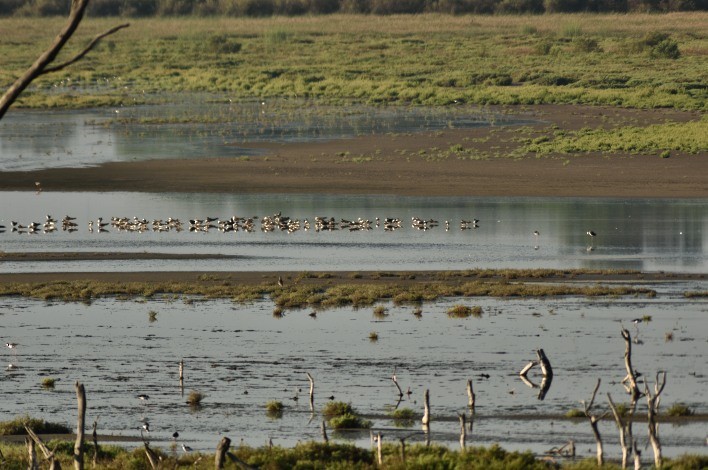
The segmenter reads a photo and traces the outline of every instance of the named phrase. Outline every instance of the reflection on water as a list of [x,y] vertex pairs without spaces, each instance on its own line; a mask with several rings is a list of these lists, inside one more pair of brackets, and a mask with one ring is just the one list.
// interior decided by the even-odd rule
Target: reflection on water
[[[708,265],[708,204],[703,200],[554,199],[544,198],[434,198],[371,196],[176,194],[108,193],[44,193],[2,192],[1,224],[43,222],[47,213],[59,219],[66,214],[76,217],[80,228],[76,233],[58,232],[50,234],[20,235],[9,232],[0,235],[0,250],[8,252],[35,251],[130,251],[226,254],[244,258],[226,261],[160,260],[113,262],[14,263],[0,261],[1,272],[31,271],[248,270],[397,270],[495,268],[609,268],[651,271],[706,272]],[[402,229],[388,233],[380,227],[364,231],[337,230],[332,232],[294,231],[222,233],[213,229],[207,233],[171,232],[126,233],[114,230],[101,234],[88,232],[87,221],[118,216],[158,219],[179,218],[188,226],[187,220],[196,218],[271,215],[278,212],[301,221],[308,218],[314,228],[314,216],[351,219],[402,218]],[[411,216],[438,220],[440,225],[424,232],[411,227]],[[459,220],[480,219],[477,229],[459,230]],[[585,234],[590,229],[598,234],[592,239]],[[450,220],[450,230],[446,232],[443,221]]]
[[523,122],[506,116],[500,116],[472,107],[439,108],[344,106],[325,106],[299,100],[282,100],[232,104],[225,100],[207,102],[190,96],[188,101],[176,101],[168,104],[135,106],[115,109],[26,111],[16,110],[6,116],[0,124],[0,170],[30,170],[39,168],[92,166],[111,161],[147,160],[169,158],[231,157],[256,154],[255,150],[242,147],[244,143],[267,142],[296,142],[349,137],[374,133],[419,132],[453,127],[459,128]]
[[[633,364],[646,378],[666,369],[669,379],[662,397],[662,410],[680,401],[699,412],[705,412],[706,365],[704,352],[708,328],[705,317],[706,302],[683,299],[683,290],[706,289],[705,282],[653,286],[659,293],[655,299],[447,299],[422,305],[422,316],[413,315],[414,306],[387,305],[387,317],[374,317],[372,308],[356,310],[349,308],[321,311],[313,318],[308,310],[287,311],[282,319],[272,316],[274,304],[266,300],[244,305],[223,301],[185,302],[183,298],[143,301],[97,300],[92,305],[52,303],[22,299],[0,299],[3,341],[20,343],[15,351],[2,350],[2,360],[16,367],[0,372],[0,414],[7,417],[25,413],[59,422],[75,423],[74,380],[85,383],[89,404],[87,422],[100,416],[99,431],[138,437],[142,418],[150,420],[151,438],[168,442],[175,429],[195,449],[212,451],[221,434],[251,445],[262,445],[271,437],[276,445],[293,446],[298,440],[319,440],[320,415],[310,420],[307,371],[315,378],[315,406],[319,412],[330,396],[353,405],[392,441],[420,430],[423,392],[430,388],[432,415],[432,441],[455,446],[458,438],[457,414],[466,410],[466,381],[472,378],[477,399],[476,417],[469,445],[499,443],[507,449],[531,449],[538,454],[575,438],[581,457],[594,453],[594,442],[586,419],[572,422],[556,418],[521,419],[517,416],[561,415],[588,399],[598,377],[603,379],[598,399],[610,392],[617,403],[629,401],[620,382],[625,373],[620,321],[628,328],[635,339]],[[665,453],[669,456],[703,449],[705,422],[678,426],[663,424],[659,431]],[[553,367],[555,378],[543,401],[517,375],[539,347],[544,349]],[[394,370],[403,390],[411,390],[398,407],[414,409],[417,417],[411,427],[397,428],[387,416],[399,396],[390,378]],[[444,312],[457,303],[482,306],[482,318],[452,319]],[[619,456],[616,428],[611,419],[599,424],[609,456]],[[281,400],[286,406],[282,419],[267,419],[264,407],[269,400]],[[206,394],[201,410],[189,410],[184,398],[193,389]],[[633,427],[641,448],[647,441],[645,426],[639,422]],[[184,397],[178,384],[178,362],[185,360]],[[44,376],[58,379],[55,390],[45,390],[40,385]],[[368,434],[353,438],[359,445],[368,446]],[[630,321],[638,316],[652,319],[635,326]],[[540,373],[533,369],[528,379],[540,382]],[[136,397],[147,393],[151,400],[145,405]],[[642,399],[637,413],[645,417],[646,405]],[[371,330],[379,334],[378,342],[368,341]],[[423,441],[420,433],[410,440]]]

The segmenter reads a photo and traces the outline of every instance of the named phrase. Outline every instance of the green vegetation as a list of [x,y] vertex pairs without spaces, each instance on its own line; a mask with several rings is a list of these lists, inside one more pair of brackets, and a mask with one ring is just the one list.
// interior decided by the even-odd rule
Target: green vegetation
[[42,380],[42,387],[46,389],[52,389],[55,387],[56,379],[47,377]]
[[413,409],[407,408],[402,408],[392,411],[390,414],[394,422],[394,426],[399,427],[409,427],[413,426],[416,414]]
[[[708,36],[697,32],[708,30],[708,13],[692,12],[666,15],[552,14],[537,16],[455,16],[435,14],[377,17],[362,15],[337,15],[289,18],[141,18],[133,20],[130,27],[102,42],[87,58],[56,74],[43,75],[22,97],[18,105],[33,107],[73,107],[129,105],[168,98],[164,93],[215,92],[225,100],[264,99],[272,97],[315,99],[336,104],[359,102],[382,104],[447,105],[455,103],[500,104],[569,103],[648,108],[667,107],[706,110],[708,103],[704,72],[708,66]],[[0,35],[0,83],[9,84],[27,68],[61,27],[64,18],[0,18],[0,31],[13,31],[12,35]],[[57,60],[61,61],[76,53],[92,36],[115,25],[116,19],[87,18]],[[366,161],[370,156],[359,156],[357,161]]]
[[371,427],[371,422],[360,417],[350,403],[331,401],[326,404],[321,413],[328,419],[329,426],[336,430],[367,429]]
[[7,435],[22,435],[26,434],[24,426],[27,426],[35,432],[41,434],[66,434],[72,432],[70,428],[63,424],[57,423],[52,423],[26,415],[24,416],[19,416],[12,420],[0,422],[0,436]]
[[450,318],[467,318],[473,316],[476,318],[480,318],[482,315],[482,308],[478,306],[470,307],[464,305],[458,304],[448,309],[447,314]]
[[[488,271],[441,273],[442,279],[436,282],[407,284],[389,282],[349,284],[345,282],[307,283],[289,285],[284,288],[274,287],[272,283],[257,285],[240,284],[236,285],[225,285],[219,281],[171,282],[136,282],[60,281],[34,283],[0,284],[0,296],[21,296],[50,300],[85,301],[108,296],[122,296],[128,298],[151,298],[157,295],[170,294],[188,296],[201,296],[206,299],[228,298],[237,303],[249,302],[270,296],[278,308],[330,308],[350,305],[357,307],[369,306],[381,301],[391,300],[396,304],[432,301],[442,297],[547,297],[571,295],[580,296],[602,296],[655,295],[655,291],[642,287],[587,285],[570,285],[537,283],[507,282],[511,278],[522,277],[536,278],[551,277],[552,271]],[[573,270],[555,273],[562,276],[573,276]],[[189,304],[195,300],[191,297],[185,297]],[[274,316],[283,315],[280,309]]]
[[281,418],[283,415],[284,406],[282,402],[275,400],[273,400],[266,403],[266,415],[270,418],[275,418],[273,419]]
[[369,340],[372,342],[377,342],[379,338],[379,334],[375,331],[371,331],[369,334]]
[[572,154],[589,152],[622,153],[638,154],[643,153],[655,153],[665,158],[670,156],[670,150],[696,154],[708,150],[708,119],[704,118],[699,121],[659,124],[646,127],[627,126],[609,130],[601,129],[584,129],[574,132],[560,132],[552,137],[542,137],[528,142],[525,148],[526,151],[542,155],[551,153]]
[[347,403],[338,401],[330,401],[323,407],[322,413],[326,418],[330,418],[347,414],[354,414],[354,410],[351,405],[351,403]]
[[692,416],[695,412],[686,405],[682,403],[675,403],[666,410],[666,415],[673,417],[677,417]]
[[565,417],[568,418],[577,418],[586,417],[586,416],[583,410],[577,409],[571,409],[565,413]]

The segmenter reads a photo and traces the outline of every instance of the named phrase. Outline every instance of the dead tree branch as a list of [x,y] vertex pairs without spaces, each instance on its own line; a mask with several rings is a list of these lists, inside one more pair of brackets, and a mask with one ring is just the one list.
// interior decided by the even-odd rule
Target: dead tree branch
[[631,421],[625,421],[620,414],[609,393],[607,393],[607,398],[617,426],[620,436],[620,444],[622,452],[622,469],[626,468],[630,448],[627,444],[628,440],[628,424],[631,425]]
[[476,396],[474,392],[473,387],[472,380],[468,378],[467,384],[468,406],[470,408],[471,414],[474,414],[475,410],[475,404]]
[[429,394],[429,389],[426,389],[424,396],[424,414],[422,420],[422,424],[424,428],[428,428],[430,421],[430,417]]
[[592,414],[591,410],[602,380],[599,377],[591,398],[588,404],[584,400],[580,402],[584,404],[584,413],[590,422],[592,431],[596,441],[597,447],[597,463],[600,467],[604,464],[603,445],[602,440],[598,428],[598,421],[604,418],[605,414],[600,416]]
[[219,443],[216,450],[215,457],[215,468],[220,469],[224,468],[225,462],[225,458],[226,454],[229,449],[231,442],[230,438],[224,436]]
[[310,385],[309,397],[310,411],[314,413],[314,380],[312,376],[311,376],[309,372],[306,372]]
[[622,327],[621,333],[623,338],[625,341],[625,366],[627,371],[627,375],[622,382],[629,382],[628,393],[631,394],[632,401],[635,401],[642,396],[636,381],[637,376],[637,372],[633,369],[631,356],[632,348],[631,336],[628,330]]
[[655,468],[661,468],[662,464],[662,453],[660,441],[658,435],[658,427],[657,416],[660,400],[660,396],[666,384],[666,372],[662,371],[657,373],[654,388],[654,395],[650,390],[646,380],[645,383],[645,394],[647,399],[648,411],[648,429],[650,441],[654,454]]
[[9,108],[33,80],[43,74],[58,70],[76,62],[84,56],[103,38],[119,30],[128,26],[128,24],[122,24],[96,36],[86,48],[72,59],[60,65],[51,68],[47,67],[54,61],[61,50],[74,33],[81,22],[89,0],[72,0],[71,8],[68,22],[56,37],[48,49],[38,57],[35,61],[10,87],[0,99],[0,120]]
[[40,75],[59,71],[79,61],[95,47],[100,40],[122,29],[130,26],[130,23],[123,23],[95,36],[85,48],[71,59],[55,66],[47,67],[39,73]]
[[400,386],[398,383],[396,374],[396,370],[394,368],[394,370],[391,380],[392,378],[392,381],[398,390],[399,396],[398,394],[400,400],[404,395]]

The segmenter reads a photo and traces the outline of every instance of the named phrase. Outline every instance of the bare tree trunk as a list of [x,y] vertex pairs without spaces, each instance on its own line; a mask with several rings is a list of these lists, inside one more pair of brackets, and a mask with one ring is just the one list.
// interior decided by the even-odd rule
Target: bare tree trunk
[[648,429],[650,442],[654,453],[654,459],[656,468],[661,468],[662,464],[662,453],[660,441],[658,435],[658,423],[656,417],[658,410],[660,400],[660,396],[664,388],[666,381],[666,372],[660,372],[656,374],[656,379],[653,396],[650,390],[647,381],[645,381],[645,394],[647,399],[648,409]]
[[401,457],[401,461],[405,464],[406,460],[406,450],[405,437],[399,439],[401,446],[400,453]]
[[634,457],[634,468],[635,470],[639,470],[641,467],[641,456],[640,452],[637,448],[637,446],[636,439],[632,439],[632,450]]
[[78,405],[77,434],[74,449],[74,466],[76,470],[83,470],[84,466],[83,455],[83,447],[85,423],[86,401],[85,390],[84,385],[76,381],[75,387]]
[[402,398],[404,394],[399,384],[398,383],[395,368],[392,377],[392,381],[397,388],[398,389],[399,397],[400,398]]
[[596,395],[601,383],[601,379],[598,378],[596,386],[593,392],[592,397],[589,403],[583,402],[585,415],[589,419],[594,437],[596,441],[597,449],[597,460],[598,466],[602,466],[604,462],[603,445],[600,433],[598,427],[598,421],[602,419],[605,415],[599,416],[590,413],[593,405]]
[[629,331],[622,327],[621,333],[623,338],[625,341],[625,366],[627,371],[627,375],[623,381],[623,382],[629,382],[629,388],[628,390],[631,395],[632,400],[635,401],[642,396],[636,381],[636,373],[632,366],[631,351],[632,353],[631,338]]
[[230,446],[231,440],[227,437],[223,437],[219,443],[216,450],[215,459],[215,468],[220,469],[224,468],[226,453]]
[[472,381],[471,379],[468,379],[467,384],[468,406],[470,408],[471,414],[474,414],[475,408],[475,402],[476,396],[473,390],[473,386]]
[[422,423],[424,427],[428,426],[430,422],[430,417],[429,396],[429,389],[426,389],[424,396],[424,414],[422,419]]
[[129,25],[125,24],[115,27],[108,31],[95,37],[85,49],[70,60],[52,68],[47,67],[56,59],[57,55],[74,33],[82,19],[89,0],[72,0],[69,21],[56,37],[48,49],[38,57],[32,65],[10,87],[0,99],[0,120],[4,116],[11,105],[33,80],[42,74],[57,71],[79,60],[95,46],[99,40]]
[[35,441],[30,438],[26,438],[26,443],[28,451],[29,466],[28,469],[31,470],[39,470],[39,468],[35,446]]
[[310,411],[314,413],[314,380],[311,375],[307,372],[306,373],[306,374],[310,383],[309,399],[310,407]]
[[462,451],[464,451],[466,447],[466,418],[465,413],[461,413],[459,416],[460,424],[460,446]]
[[94,453],[92,465],[94,468],[98,465],[97,464],[99,457],[99,449],[97,437],[97,420],[98,419],[94,420],[93,425],[92,438],[94,446]]
[[379,433],[377,433],[377,455],[378,465],[381,466],[383,465],[382,452],[382,435],[379,431]]
[[622,467],[624,470],[627,466],[629,451],[627,443],[627,423],[623,420],[618,411],[609,393],[607,395],[608,401],[614,417],[617,427],[619,431],[620,439],[620,444],[622,452]]
[[[39,447],[43,454],[50,464],[50,470],[61,470],[61,466],[59,461],[54,456],[54,452],[50,451],[40,438],[36,435],[32,429],[25,425],[25,429],[29,437],[33,443],[32,449],[30,449],[30,469],[34,468],[33,467],[32,462],[32,456],[34,445],[35,443],[37,447]],[[34,452],[35,459],[34,457],[35,462],[34,467],[38,468],[38,462],[36,462],[36,452]],[[2,455],[0,452],[0,463],[2,463]],[[28,442],[28,450],[30,447],[30,442]]]

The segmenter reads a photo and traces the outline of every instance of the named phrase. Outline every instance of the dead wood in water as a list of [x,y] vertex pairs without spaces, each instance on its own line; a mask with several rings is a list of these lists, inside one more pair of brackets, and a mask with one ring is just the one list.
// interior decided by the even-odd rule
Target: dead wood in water
[[430,417],[429,394],[429,389],[426,389],[424,396],[424,414],[422,420],[422,424],[424,428],[425,431],[428,426],[429,426],[430,421]]
[[632,401],[638,400],[642,395],[639,389],[636,379],[638,375],[632,366],[632,360],[631,356],[632,352],[632,346],[631,336],[628,330],[622,327],[621,333],[623,338],[625,341],[625,366],[627,374],[621,383],[630,383],[624,386],[631,395]]
[[310,410],[313,414],[314,412],[314,380],[310,373],[306,372],[307,377],[310,383],[309,398]]
[[398,390],[399,402],[400,404],[400,400],[404,395],[400,386],[398,383],[396,373],[395,367],[394,370],[391,380],[392,378],[392,381]]
[[99,448],[97,436],[97,422],[98,418],[95,419],[93,423],[92,435],[92,439],[94,447],[94,453],[92,465],[94,468],[98,465],[97,464],[99,457]]
[[223,437],[219,443],[216,450],[215,459],[215,468],[220,469],[224,468],[226,454],[231,444],[231,440],[227,437]]
[[599,416],[590,413],[593,406],[595,398],[601,383],[601,379],[599,377],[598,380],[589,403],[586,403],[583,399],[584,410],[585,416],[589,419],[594,437],[596,441],[597,449],[597,463],[600,467],[604,464],[603,445],[597,422],[606,416],[606,413]]
[[321,431],[323,439],[325,444],[328,444],[329,442],[328,436],[326,430],[326,422],[324,419],[321,424]]
[[645,394],[647,399],[648,411],[648,430],[650,442],[654,453],[655,468],[661,468],[662,464],[662,453],[661,444],[658,435],[658,423],[656,418],[660,401],[660,396],[666,384],[666,371],[656,373],[656,378],[653,395],[649,388],[647,379],[645,382]]
[[475,402],[476,396],[473,390],[473,387],[472,380],[468,378],[467,383],[468,407],[470,408],[471,414],[474,414],[475,410]]
[[460,425],[460,446],[463,453],[466,447],[466,417],[464,412],[459,415]]
[[[628,458],[630,449],[627,442],[631,442],[632,435],[631,433],[632,419],[624,420],[620,414],[609,393],[607,395],[608,401],[616,423],[620,436],[620,444],[622,452],[622,467],[623,469],[627,467]],[[636,402],[632,404],[632,415],[634,409],[636,406]]]

